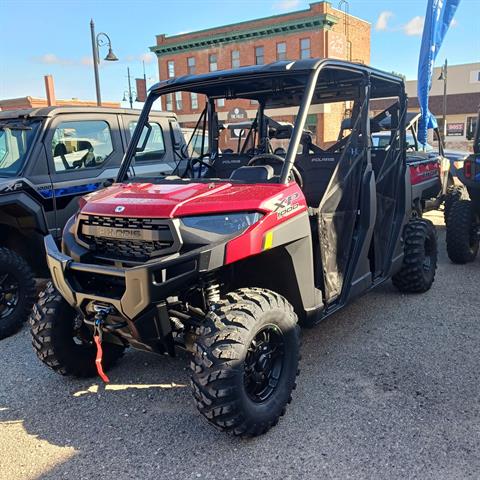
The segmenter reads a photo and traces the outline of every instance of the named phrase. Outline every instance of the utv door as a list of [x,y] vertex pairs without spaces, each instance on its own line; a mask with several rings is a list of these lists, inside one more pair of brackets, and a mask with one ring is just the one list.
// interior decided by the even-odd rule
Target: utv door
[[116,114],[75,114],[56,117],[52,120],[45,142],[53,186],[54,184],[53,196],[56,213],[56,228],[61,232],[66,222],[78,209],[78,197],[102,188],[105,181],[115,179],[123,156],[123,149],[119,127],[119,121]]
[[332,146],[328,151],[341,155],[319,206],[318,225],[321,260],[323,272],[323,286],[325,301],[327,305],[339,300],[342,294],[350,283],[356,264],[359,260],[358,253],[366,239],[365,235],[358,235],[360,225],[361,197],[370,197],[372,185],[368,180],[371,169],[367,139],[369,138],[368,115],[368,96],[356,101],[353,110],[351,133],[348,137]]
[[48,233],[56,234],[56,220],[53,196],[53,187],[51,181],[47,159],[47,155],[43,144],[40,140],[44,132],[45,124],[39,122],[37,140],[33,146],[28,158],[23,174],[25,179],[24,190],[27,195],[31,197],[34,202],[39,206],[35,209],[36,213],[34,222],[35,228],[44,235]]
[[[341,151],[340,159],[320,204],[319,213],[319,234],[324,282],[324,293],[327,304],[337,301],[344,302],[348,296],[354,295],[369,287],[376,279],[380,279],[388,275],[395,256],[405,211],[405,102],[397,102],[391,112],[393,128],[389,144],[384,150],[372,153],[371,148],[370,129],[369,96],[367,92],[363,97],[354,103],[351,134],[333,146],[331,151]],[[400,103],[404,106],[400,112]]]
[[372,166],[375,177],[376,203],[376,216],[373,239],[370,251],[370,256],[373,277],[380,279],[388,275],[390,271],[392,263],[398,255],[398,242],[405,214],[406,202],[405,180],[406,170],[406,134],[405,130],[406,112],[406,102],[397,102],[390,107],[391,117],[391,128],[389,144],[384,149],[372,150],[371,158]]

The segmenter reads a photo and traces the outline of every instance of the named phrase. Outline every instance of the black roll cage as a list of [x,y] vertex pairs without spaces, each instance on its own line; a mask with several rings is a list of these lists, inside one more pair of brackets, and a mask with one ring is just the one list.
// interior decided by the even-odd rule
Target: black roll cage
[[[209,127],[218,122],[215,110],[215,99],[226,97],[222,95],[214,95],[201,92],[202,88],[218,86],[227,87],[243,77],[248,78],[249,81],[262,78],[276,79],[281,75],[290,76],[298,71],[299,76],[308,74],[308,79],[305,87],[279,181],[284,184],[288,183],[305,126],[308,114],[316,89],[320,74],[325,71],[350,73],[361,76],[361,82],[356,78],[353,84],[342,85],[330,80],[321,94],[332,90],[336,91],[336,96],[325,96],[322,103],[333,101],[351,100],[352,88],[359,87],[356,99],[364,96],[369,100],[373,98],[397,97],[400,102],[406,102],[405,88],[402,78],[360,64],[330,59],[313,59],[294,62],[278,62],[264,66],[246,67],[234,70],[213,72],[208,74],[188,76],[163,81],[151,88],[118,174],[117,182],[124,181],[133,158],[144,127],[148,124],[149,113],[153,104],[160,96],[180,91],[194,91],[207,95],[207,119]],[[213,147],[218,144],[218,130],[210,127],[208,131],[210,152],[215,152],[209,159],[215,160],[216,152]],[[262,94],[270,94],[275,91],[270,88],[266,90],[243,91],[228,98],[251,97]],[[375,95],[375,80],[388,82],[393,87],[385,94]],[[255,120],[262,130],[265,103],[259,99],[259,109]],[[284,87],[285,91],[298,89],[298,86]],[[402,125],[397,126],[405,131],[405,118],[403,116]],[[344,96],[339,95],[343,92]]]

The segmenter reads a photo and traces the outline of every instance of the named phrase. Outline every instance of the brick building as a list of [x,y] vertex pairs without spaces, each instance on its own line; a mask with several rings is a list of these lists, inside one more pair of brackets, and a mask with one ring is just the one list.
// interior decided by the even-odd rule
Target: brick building
[[[0,111],[14,110],[46,107],[52,104],[45,98],[26,96],[27,97],[22,97],[0,100]],[[57,99],[53,105],[60,106],[96,107],[97,103],[96,100],[89,101],[74,98],[70,99]],[[102,101],[102,107],[119,108],[121,107],[120,102],[108,102]]]
[[[158,56],[159,76],[160,80],[191,74],[195,74],[256,64],[270,63],[279,60],[294,60],[302,58],[335,58],[355,61],[368,64],[370,60],[370,23],[333,8],[329,2],[323,1],[312,3],[308,9],[279,15],[172,36],[161,34],[156,37],[156,45],[149,48]],[[184,126],[190,126],[204,106],[204,101],[196,95],[179,92],[162,99],[162,109],[175,111]],[[320,142],[333,141],[338,133],[338,122],[325,122],[326,111],[320,106],[308,117],[308,127],[317,134]],[[254,117],[256,110],[248,100],[221,100],[216,103],[220,121],[230,121],[238,108],[250,118]],[[345,113],[346,105],[337,105],[327,110],[328,114],[342,117]],[[281,120],[293,121],[293,115],[283,115]],[[335,123],[335,132],[328,132],[329,123]]]
[[[80,100],[75,98],[69,99],[57,99],[55,95],[54,78],[50,75],[44,76],[46,98],[35,97],[29,96],[14,98],[0,100],[0,111],[21,110],[25,109],[38,108],[50,106],[73,106],[84,107],[97,106],[97,101]],[[102,102],[102,107],[119,108],[121,104],[118,102]]]

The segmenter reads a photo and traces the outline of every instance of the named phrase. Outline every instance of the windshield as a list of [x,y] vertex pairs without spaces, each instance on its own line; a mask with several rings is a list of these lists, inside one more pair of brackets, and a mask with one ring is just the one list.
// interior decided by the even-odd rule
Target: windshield
[[17,175],[23,167],[29,151],[33,143],[38,126],[40,122],[34,122],[26,123],[18,121],[0,122],[0,176],[7,177],[11,177]]
[[189,92],[177,92],[156,98],[151,109],[159,109],[170,111],[175,107],[180,130],[182,148],[171,153],[163,149],[164,164],[156,179],[151,178],[151,171],[143,175],[139,170],[139,159],[143,156],[151,154],[158,156],[158,149],[151,147],[157,137],[153,122],[148,120],[135,144],[135,149],[128,171],[128,180],[153,181],[165,179],[170,180],[230,180],[235,169],[248,166],[252,158],[261,154],[268,154],[280,156],[272,171],[268,170],[266,179],[273,181],[273,177],[279,178],[292,133],[302,96],[298,95],[294,102],[277,108],[275,101],[285,100],[274,95],[264,102],[246,98],[237,98],[233,99],[221,98],[210,99],[206,96]]

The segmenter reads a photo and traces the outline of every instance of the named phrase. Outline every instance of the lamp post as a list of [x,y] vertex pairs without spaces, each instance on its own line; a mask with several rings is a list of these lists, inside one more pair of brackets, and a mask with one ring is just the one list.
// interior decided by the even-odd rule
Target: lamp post
[[124,92],[123,98],[122,101],[127,101],[127,94],[128,96],[128,100],[130,104],[130,108],[133,109],[133,99],[135,96],[135,102],[137,98],[137,94],[135,90],[132,90],[131,84],[131,80],[129,67],[127,67],[128,83],[128,90]]
[[443,80],[444,84],[443,99],[443,141],[445,142],[447,131],[446,119],[447,113],[447,86],[448,70],[448,66],[447,59],[445,59],[445,62],[441,69],[441,73],[437,80]]
[[98,67],[100,62],[99,51],[99,47],[107,45],[109,50],[107,56],[103,59],[106,61],[118,61],[118,59],[115,55],[112,50],[110,37],[105,33],[101,32],[96,35],[95,32],[95,26],[92,18],[90,24],[91,34],[92,50],[94,70],[97,104],[99,106],[101,106],[101,97],[99,76],[99,72]]

